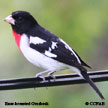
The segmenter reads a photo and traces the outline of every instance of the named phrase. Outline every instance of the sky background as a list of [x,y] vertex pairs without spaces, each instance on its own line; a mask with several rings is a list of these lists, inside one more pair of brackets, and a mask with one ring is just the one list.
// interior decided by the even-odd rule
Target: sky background
[[[30,12],[36,19],[40,25],[44,27],[52,32],[67,42],[80,56],[84,61],[92,67],[92,69],[88,71],[103,70],[108,69],[108,1],[106,0],[49,0],[33,0],[29,1],[25,0],[0,0],[0,79],[20,78],[33,77],[35,76],[35,74],[43,70],[36,67],[29,63],[23,56],[18,49],[13,38],[10,25],[2,21],[4,18],[9,15],[14,11],[21,10]],[[45,88],[29,89],[4,91],[0,91],[0,107],[5,108],[4,102],[41,102],[48,102],[49,104],[48,108],[87,108],[85,107],[91,108],[95,106],[85,106],[86,101],[90,102],[101,101],[101,100],[92,88],[87,84],[80,84],[76,85],[71,85],[63,86],[51,87],[47,89]],[[97,86],[103,94],[106,99],[106,104],[103,108],[108,108],[108,90],[107,81],[103,82],[96,83]],[[73,72],[69,70],[64,71],[54,73],[56,74],[70,74]],[[39,106],[39,108],[43,108],[43,106]],[[26,105],[21,107],[26,108]],[[28,108],[34,107],[33,105]],[[17,107],[16,105],[12,108]]]

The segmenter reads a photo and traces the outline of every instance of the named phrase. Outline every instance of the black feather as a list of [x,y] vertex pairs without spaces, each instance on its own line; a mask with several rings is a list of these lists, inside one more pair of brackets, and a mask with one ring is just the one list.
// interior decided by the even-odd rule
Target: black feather
[[87,70],[84,68],[82,67],[80,68],[81,74],[84,78],[90,85],[96,92],[100,97],[102,100],[105,99],[101,92],[100,91],[96,86],[94,82],[90,79],[87,73]]

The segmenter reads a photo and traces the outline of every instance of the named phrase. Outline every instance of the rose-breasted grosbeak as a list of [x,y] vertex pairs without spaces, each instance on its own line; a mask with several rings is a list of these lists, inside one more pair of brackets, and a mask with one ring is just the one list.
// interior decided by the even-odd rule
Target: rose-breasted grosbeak
[[87,71],[83,66],[89,67],[90,68],[78,55],[68,44],[58,37],[42,27],[38,23],[30,13],[23,11],[16,11],[12,13],[12,14],[7,17],[6,17],[4,21],[8,22],[12,27],[12,31],[16,42],[18,47],[22,53],[27,59],[27,60],[33,64],[46,70],[46,71],[39,73],[35,76],[40,77],[43,73],[48,72],[48,75],[52,75],[54,72],[68,68],[76,72],[87,81],[96,92],[97,92],[101,99],[105,99],[104,98],[102,94],[87,74]]

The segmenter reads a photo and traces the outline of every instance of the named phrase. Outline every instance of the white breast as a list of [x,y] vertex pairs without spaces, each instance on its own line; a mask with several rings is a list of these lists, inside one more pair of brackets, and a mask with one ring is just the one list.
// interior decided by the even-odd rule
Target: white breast
[[52,59],[53,58],[50,58],[44,55],[33,49],[29,47],[29,42],[30,44],[29,40],[30,41],[26,35],[24,33],[21,37],[20,46],[20,48],[23,54],[27,59],[28,61],[37,66],[41,68],[42,68],[52,71],[57,71],[67,68],[67,65],[64,64]]

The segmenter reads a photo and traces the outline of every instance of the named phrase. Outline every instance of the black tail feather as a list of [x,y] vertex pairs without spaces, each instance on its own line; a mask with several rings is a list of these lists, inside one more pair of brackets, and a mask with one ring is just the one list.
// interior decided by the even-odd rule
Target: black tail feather
[[83,70],[82,72],[81,70],[81,74],[90,85],[96,92],[100,97],[102,100],[105,99],[101,92],[100,91],[96,86],[94,83],[89,77],[86,71],[87,70]]

